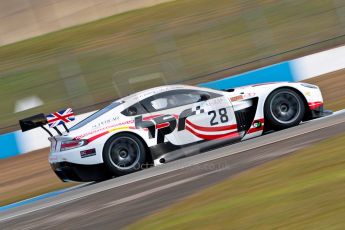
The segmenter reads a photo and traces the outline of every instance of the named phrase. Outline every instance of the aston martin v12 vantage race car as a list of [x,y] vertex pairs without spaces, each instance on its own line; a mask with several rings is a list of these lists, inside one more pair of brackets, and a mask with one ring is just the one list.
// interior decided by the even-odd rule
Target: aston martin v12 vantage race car
[[[52,168],[60,179],[64,181],[97,181],[137,171],[148,165],[157,165],[193,154],[201,152],[219,145],[240,141],[259,136],[269,130],[279,130],[297,125],[302,121],[320,117],[323,113],[323,99],[319,88],[314,85],[303,83],[288,83],[284,82],[253,85],[220,91],[211,89],[184,85],[173,85],[157,87],[133,94],[117,100],[68,129],[64,123],[69,115],[60,114],[52,120],[62,122],[67,131],[62,133],[55,127],[60,135],[50,136],[51,146],[49,161]],[[45,125],[51,119],[42,114],[20,120],[21,127],[23,131]]]

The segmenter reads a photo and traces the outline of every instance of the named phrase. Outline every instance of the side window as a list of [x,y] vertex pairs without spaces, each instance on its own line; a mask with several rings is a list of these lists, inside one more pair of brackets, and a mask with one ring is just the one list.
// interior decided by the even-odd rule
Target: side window
[[151,105],[150,106],[155,110],[161,110],[166,109],[170,106],[168,106],[168,102],[169,98],[167,97],[163,97],[155,99],[150,102]]
[[139,103],[136,103],[130,106],[126,109],[121,112],[123,115],[128,116],[132,116],[139,115],[143,114],[148,113],[143,106]]
[[181,106],[195,103],[208,100],[208,99],[217,97],[222,96],[217,94],[203,91],[193,90],[174,90],[172,91],[164,92],[148,98],[141,101],[142,105],[146,108],[146,110],[150,112],[154,112],[162,110],[164,110]]

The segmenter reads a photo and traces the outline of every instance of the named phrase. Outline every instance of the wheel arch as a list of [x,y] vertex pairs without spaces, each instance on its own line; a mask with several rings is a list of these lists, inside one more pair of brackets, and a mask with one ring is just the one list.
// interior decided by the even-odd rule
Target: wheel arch
[[[305,109],[305,113],[303,119],[303,121],[307,120],[310,116],[311,115],[311,111],[308,105],[307,99],[306,98],[301,91],[296,88],[289,86],[282,86],[274,89],[269,93],[268,93],[265,99],[264,105],[263,108],[265,108],[267,101],[267,100],[271,94],[272,94],[278,90],[284,89],[288,89],[293,91],[299,95],[303,101]],[[264,118],[266,121],[265,113],[262,114],[264,114]],[[269,125],[268,126],[269,128]]]
[[102,158],[104,163],[103,152],[105,147],[108,142],[109,142],[111,138],[120,134],[129,134],[135,136],[142,142],[145,147],[146,153],[146,160],[148,164],[153,164],[153,160],[152,155],[150,151],[150,149],[145,141],[143,137],[142,137],[138,134],[134,132],[128,131],[120,131],[108,137],[106,141],[103,146],[102,151]]

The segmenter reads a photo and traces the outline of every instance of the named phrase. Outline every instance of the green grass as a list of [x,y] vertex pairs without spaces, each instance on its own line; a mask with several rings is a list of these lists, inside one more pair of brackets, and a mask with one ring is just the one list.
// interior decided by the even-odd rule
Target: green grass
[[[345,26],[338,17],[332,0],[300,1],[278,1],[262,0],[258,1],[198,0],[180,0],[114,16],[83,25],[70,28],[6,46],[0,47],[0,128],[16,124],[18,119],[39,112],[49,112],[70,106],[77,109],[116,98],[141,89],[167,83],[184,82],[195,83],[221,77],[234,72],[227,72],[209,77],[190,81],[192,78],[224,68],[326,39],[345,33]],[[300,51],[293,52],[271,60],[260,62],[245,68],[252,68],[344,43],[344,37],[337,40],[310,47]],[[31,95],[38,95],[44,102],[44,106],[14,114],[15,101]],[[163,77],[148,82],[132,83],[130,79],[150,74],[157,73]]]
[[345,134],[336,138],[332,138],[293,154],[245,172],[232,179],[227,180],[177,203],[128,227],[128,229],[249,229],[328,229],[344,229],[345,197]]

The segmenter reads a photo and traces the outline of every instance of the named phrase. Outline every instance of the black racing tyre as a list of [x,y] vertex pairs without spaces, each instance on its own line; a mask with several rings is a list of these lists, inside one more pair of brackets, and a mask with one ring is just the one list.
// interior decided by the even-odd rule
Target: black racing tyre
[[146,150],[145,146],[141,140],[135,135],[127,133],[123,133],[121,134],[115,135],[108,140],[105,145],[103,151],[103,159],[106,166],[113,175],[116,176],[124,175],[130,173],[140,170],[145,162],[146,158]]
[[265,119],[265,123],[267,124],[270,129],[278,130],[287,128],[298,125],[302,120],[304,116],[305,112],[305,104],[303,99],[299,94],[292,90],[287,88],[283,88],[272,92],[268,97],[265,103],[264,110]]

